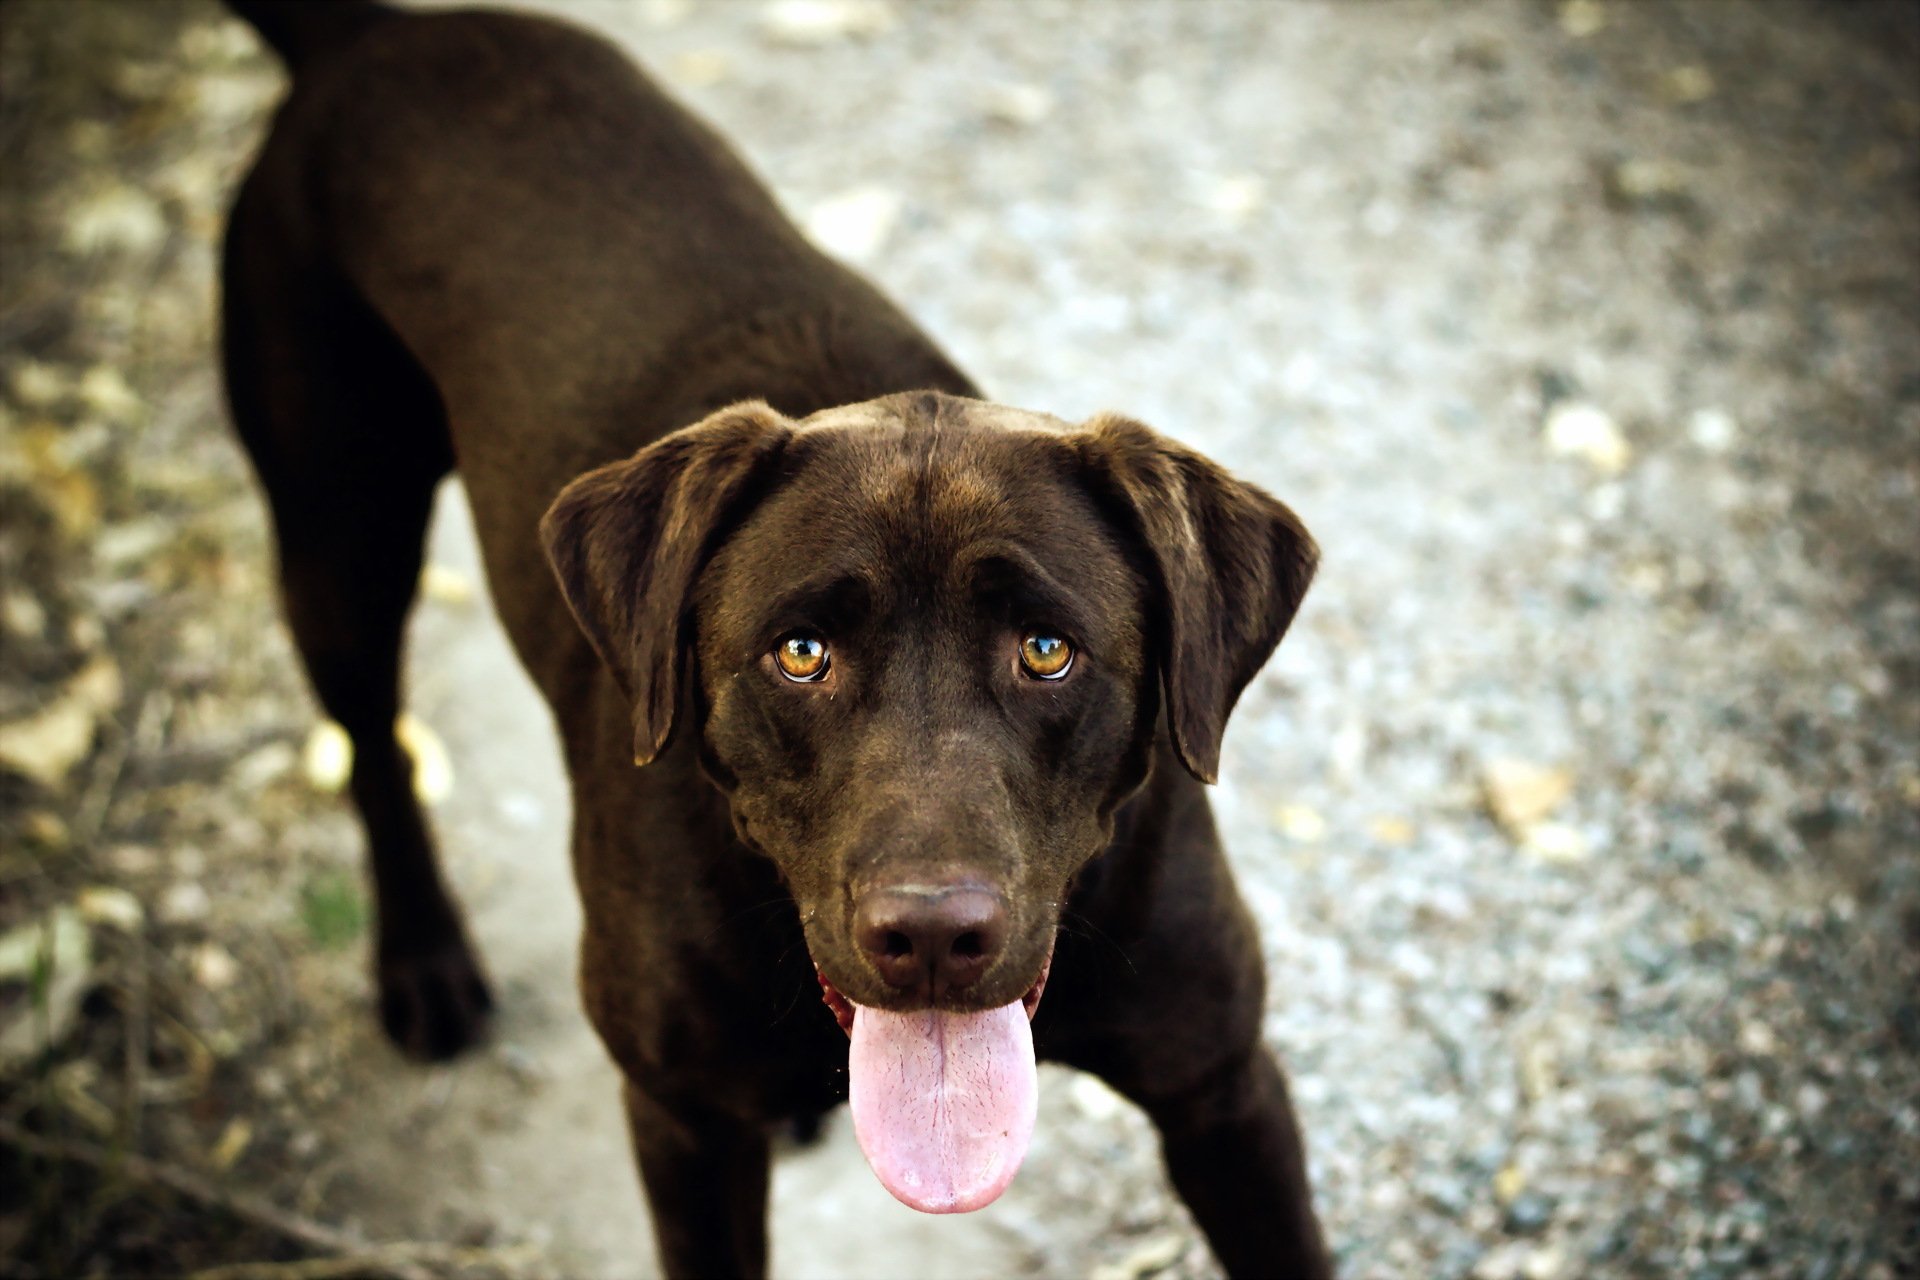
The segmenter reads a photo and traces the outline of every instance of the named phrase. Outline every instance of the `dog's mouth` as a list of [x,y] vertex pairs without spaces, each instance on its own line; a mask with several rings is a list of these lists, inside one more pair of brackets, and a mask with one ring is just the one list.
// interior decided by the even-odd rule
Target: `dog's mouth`
[[956,1213],[982,1208],[1000,1196],[1021,1164],[1030,1141],[1037,1112],[1037,1075],[1030,1025],[1050,972],[1051,954],[1036,981],[1022,997],[999,1007],[975,1011],[924,1010],[893,1012],[852,1003],[815,967],[824,1002],[850,1038],[849,1095],[857,1139],[879,1181],[901,1202],[927,1213]]
[[[816,963],[814,967],[822,995],[822,1001],[833,1015],[841,1029],[851,1037],[853,1031],[857,1006],[838,990]],[[1039,977],[1019,1001],[1029,1021],[1034,1017],[1049,976],[1052,956],[1051,951],[1043,964]]]

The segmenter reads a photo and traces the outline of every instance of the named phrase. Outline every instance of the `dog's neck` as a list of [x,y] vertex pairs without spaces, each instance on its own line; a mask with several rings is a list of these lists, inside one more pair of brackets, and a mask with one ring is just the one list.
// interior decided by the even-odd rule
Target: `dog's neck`
[[689,423],[731,403],[762,398],[783,414],[797,418],[822,410],[904,391],[930,389],[977,398],[980,390],[925,336],[899,315],[876,317],[815,309],[770,308],[746,314],[723,325],[688,332],[672,345],[666,358],[650,363],[657,372],[635,393],[646,406],[675,405]]

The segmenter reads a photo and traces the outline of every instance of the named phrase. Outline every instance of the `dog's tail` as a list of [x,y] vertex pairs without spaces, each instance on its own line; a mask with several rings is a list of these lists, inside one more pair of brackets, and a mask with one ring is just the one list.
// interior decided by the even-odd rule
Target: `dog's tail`
[[402,12],[375,0],[225,0],[228,8],[256,29],[294,71],[320,53],[349,42],[368,27]]

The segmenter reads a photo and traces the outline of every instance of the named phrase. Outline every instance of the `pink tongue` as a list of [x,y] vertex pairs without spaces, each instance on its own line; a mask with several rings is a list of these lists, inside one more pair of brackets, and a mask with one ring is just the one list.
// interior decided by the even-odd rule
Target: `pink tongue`
[[1037,1111],[1037,1076],[1029,1022],[1021,1000],[1005,1006],[976,1014],[927,1010],[898,1014],[855,1005],[850,1056],[850,1099],[856,1137],[875,1174],[891,1194],[910,1207],[929,1213],[968,1212],[997,1200],[1017,1171],[1030,1141]]

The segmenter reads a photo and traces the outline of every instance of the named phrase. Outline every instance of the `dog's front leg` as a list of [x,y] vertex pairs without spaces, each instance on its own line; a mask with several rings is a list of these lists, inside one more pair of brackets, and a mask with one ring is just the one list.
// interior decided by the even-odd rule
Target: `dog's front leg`
[[624,1095],[634,1149],[650,1208],[664,1273],[671,1280],[709,1279],[739,1277],[756,1280],[766,1274],[766,1208],[770,1153],[766,1134],[758,1127],[707,1108],[656,1099],[628,1081]]
[[1173,1183],[1199,1224],[1229,1277],[1269,1277],[1287,1280],[1324,1280],[1333,1274],[1310,1198],[1301,1139],[1283,1077],[1271,1053],[1259,1045],[1227,1069],[1213,1072],[1200,1086],[1169,1098],[1137,1098],[1161,1132],[1164,1157]]

